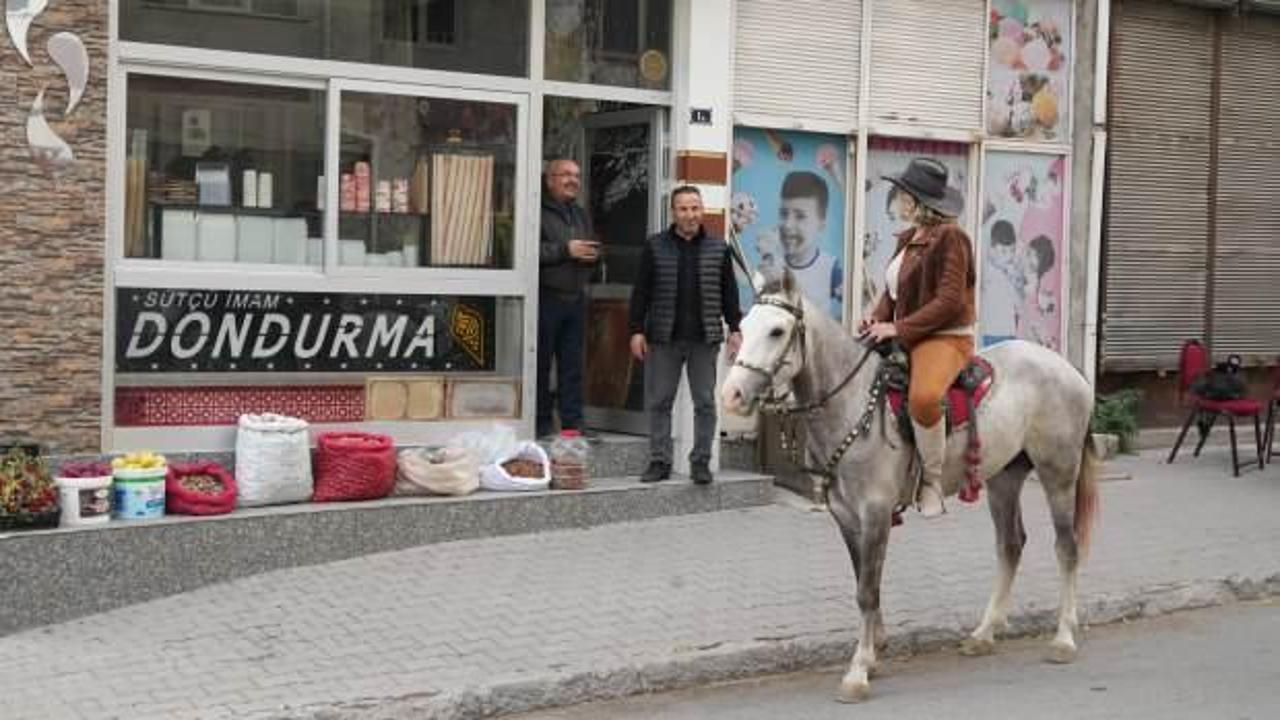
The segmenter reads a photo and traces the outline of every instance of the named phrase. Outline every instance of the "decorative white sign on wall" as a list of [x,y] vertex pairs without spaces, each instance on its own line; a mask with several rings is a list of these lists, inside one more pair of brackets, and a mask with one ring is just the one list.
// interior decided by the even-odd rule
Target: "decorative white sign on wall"
[[[45,96],[48,86],[42,85],[29,109],[26,126],[26,138],[34,161],[44,172],[52,174],[68,168],[74,161],[74,153],[68,144],[50,124],[46,117]],[[82,100],[89,79],[89,60],[87,51],[79,36],[69,32],[57,32],[45,43],[48,54],[60,70],[67,83],[67,103],[61,114],[62,119],[67,119]],[[15,48],[28,66],[34,67],[28,46],[28,33],[36,18],[48,8],[51,0],[6,0],[5,15],[7,32]]]

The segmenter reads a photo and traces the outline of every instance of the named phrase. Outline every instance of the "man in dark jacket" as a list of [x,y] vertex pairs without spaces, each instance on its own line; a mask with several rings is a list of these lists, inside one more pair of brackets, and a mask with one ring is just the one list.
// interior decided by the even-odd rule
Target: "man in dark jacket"
[[709,235],[702,225],[703,208],[699,191],[691,185],[674,189],[671,202],[675,222],[669,229],[650,238],[644,248],[630,303],[631,352],[645,367],[645,403],[650,425],[650,462],[640,481],[655,482],[669,478],[672,464],[671,412],[681,373],[686,368],[695,411],[694,445],[689,457],[693,482],[704,485],[713,481],[709,465],[717,421],[715,401],[716,363],[721,341],[726,341],[723,322],[730,326],[727,341],[730,356],[736,355],[742,341],[739,329],[742,314],[728,246],[721,238]]
[[546,170],[541,212],[539,319],[538,335],[536,424],[538,437],[552,432],[552,400],[549,387],[550,371],[553,359],[557,368],[557,390],[561,429],[583,429],[583,374],[586,309],[585,289],[599,257],[599,243],[593,239],[590,218],[576,201],[581,181],[579,166],[572,160],[558,159],[550,162]]

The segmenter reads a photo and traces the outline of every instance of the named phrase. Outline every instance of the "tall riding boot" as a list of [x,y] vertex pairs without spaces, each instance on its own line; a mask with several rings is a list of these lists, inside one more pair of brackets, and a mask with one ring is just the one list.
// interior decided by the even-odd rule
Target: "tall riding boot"
[[927,518],[936,518],[945,512],[941,477],[946,451],[946,422],[941,420],[927,428],[914,421],[913,425],[916,447],[920,457],[921,467],[921,481],[917,496],[918,510]]

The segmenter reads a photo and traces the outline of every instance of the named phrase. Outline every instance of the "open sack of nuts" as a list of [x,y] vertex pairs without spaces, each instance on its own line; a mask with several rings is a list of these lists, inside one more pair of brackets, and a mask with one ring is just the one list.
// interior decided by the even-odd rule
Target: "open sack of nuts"
[[165,480],[165,496],[166,512],[174,514],[199,515],[213,515],[230,513],[236,508],[237,490],[232,474],[216,462],[194,462],[169,465]]
[[482,466],[480,470],[480,484],[483,489],[499,491],[535,491],[548,489],[551,480],[550,463],[548,456],[544,449],[535,442],[519,442],[512,450],[498,457],[495,463]]

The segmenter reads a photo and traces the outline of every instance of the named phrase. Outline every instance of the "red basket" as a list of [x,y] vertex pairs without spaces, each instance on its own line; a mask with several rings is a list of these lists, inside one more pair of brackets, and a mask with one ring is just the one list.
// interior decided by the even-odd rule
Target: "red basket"
[[356,432],[331,432],[318,435],[315,462],[315,478],[313,500],[319,502],[366,500],[382,498],[390,494],[394,486],[396,467],[395,447],[391,438],[384,435]]
[[[170,465],[167,471],[165,494],[166,512],[174,514],[199,515],[227,514],[235,510],[237,493],[234,477],[217,462],[195,462]],[[207,493],[188,489],[182,485],[181,480],[194,475],[208,475],[219,481],[223,487],[216,493]]]

